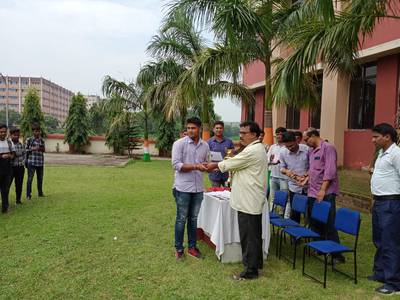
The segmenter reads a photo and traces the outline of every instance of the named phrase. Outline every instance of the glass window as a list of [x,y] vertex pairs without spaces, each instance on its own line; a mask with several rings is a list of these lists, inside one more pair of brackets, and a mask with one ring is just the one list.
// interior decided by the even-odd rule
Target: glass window
[[289,129],[299,129],[300,125],[300,111],[299,109],[292,106],[287,106],[286,109],[286,127]]
[[348,124],[349,129],[369,129],[373,128],[374,124],[375,102],[376,80],[377,67],[375,62],[372,64],[368,64],[360,67],[357,71],[351,82],[350,88],[349,111],[349,117]]
[[321,118],[321,105],[322,95],[323,77],[323,73],[319,73],[321,74],[316,75],[314,80],[315,80],[314,84],[316,89],[317,97],[315,105],[310,109],[310,113],[309,126],[318,129],[320,128]]
[[246,121],[254,121],[255,119],[255,104],[251,105],[249,105],[248,108],[247,113],[247,117]]

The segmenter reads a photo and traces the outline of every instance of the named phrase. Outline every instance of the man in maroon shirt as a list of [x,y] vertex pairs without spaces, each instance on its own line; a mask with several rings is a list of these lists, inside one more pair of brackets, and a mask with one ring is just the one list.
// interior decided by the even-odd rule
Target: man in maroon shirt
[[[336,211],[336,204],[335,199],[339,192],[339,188],[337,172],[337,152],[333,145],[323,140],[317,130],[313,128],[309,128],[304,134],[304,142],[311,148],[309,154],[309,170],[308,174],[309,178],[309,187],[308,191],[309,205],[309,212],[311,212],[313,204],[315,201],[319,202],[326,201],[331,203],[331,207],[328,220],[326,236],[328,240],[330,240],[340,243],[338,233],[334,226]],[[324,227],[319,223],[314,222],[310,219],[310,225],[313,230],[321,234],[321,236],[325,236]],[[340,254],[338,255],[334,255],[335,262],[344,262],[344,256]]]

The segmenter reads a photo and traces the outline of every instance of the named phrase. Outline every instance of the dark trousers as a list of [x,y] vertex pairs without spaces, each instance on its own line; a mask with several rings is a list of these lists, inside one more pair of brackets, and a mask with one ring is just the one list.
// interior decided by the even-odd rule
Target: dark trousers
[[318,233],[324,238],[326,234],[326,238],[335,242],[340,243],[338,232],[335,228],[336,206],[336,200],[335,202],[336,194],[329,194],[324,197],[323,201],[331,203],[331,208],[329,213],[327,225],[321,223],[312,219],[311,220],[311,215],[312,207],[316,199],[311,197],[308,198],[309,219],[309,223],[312,230]]
[[400,200],[392,200],[376,200],[373,207],[372,216],[372,226],[373,242],[376,248],[373,271],[376,278],[385,282],[386,285],[389,285],[396,290],[400,290],[400,209]]
[[23,182],[25,170],[24,166],[14,166],[12,169],[12,174],[10,182],[10,188],[14,179],[15,183],[16,199],[17,204],[21,202],[21,198],[22,192]]
[[262,235],[262,215],[253,215],[245,213],[239,211],[238,214],[239,232],[242,251],[242,259],[245,270],[246,273],[252,275],[258,275],[258,269],[263,267]]
[[44,168],[43,166],[39,167],[35,166],[28,166],[28,171],[27,190],[27,197],[31,197],[32,187],[32,182],[34,177],[34,173],[36,172],[37,178],[37,187],[39,196],[43,195],[42,185],[43,185]]
[[8,173],[7,170],[2,170],[2,172],[0,172],[0,188],[2,204],[2,212],[6,212],[8,209],[9,205],[9,201],[8,196],[9,198],[9,192],[11,173],[11,169],[10,167]]
[[[296,194],[296,193],[289,191],[289,197],[291,210],[290,215],[290,219],[299,223],[300,223],[301,219],[301,215],[300,213],[293,210],[293,199]],[[305,193],[301,193],[301,195],[305,195]]]

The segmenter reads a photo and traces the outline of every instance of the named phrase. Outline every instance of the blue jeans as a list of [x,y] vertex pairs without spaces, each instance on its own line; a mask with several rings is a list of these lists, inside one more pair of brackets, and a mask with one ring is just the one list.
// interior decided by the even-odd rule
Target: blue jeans
[[372,212],[372,228],[373,242],[376,248],[373,271],[375,277],[396,290],[400,290],[400,219],[400,200],[375,200]]
[[182,192],[173,189],[173,195],[175,198],[177,210],[175,226],[175,247],[178,252],[184,249],[183,245],[185,225],[187,221],[188,247],[191,248],[195,248],[197,239],[197,219],[203,197],[203,192],[194,193]]

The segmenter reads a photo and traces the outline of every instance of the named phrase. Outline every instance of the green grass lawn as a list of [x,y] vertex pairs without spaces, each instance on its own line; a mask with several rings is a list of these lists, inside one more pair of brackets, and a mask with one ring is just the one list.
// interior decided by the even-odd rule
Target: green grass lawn
[[364,196],[371,197],[370,186],[370,177],[369,173],[364,171],[358,170],[351,170],[343,169],[339,171],[340,187],[341,191],[348,192]]
[[[188,256],[183,263],[177,263],[174,258],[173,233],[175,206],[171,193],[173,174],[168,161],[154,161],[150,163],[136,162],[124,168],[110,167],[46,167],[44,192],[49,196],[41,200],[34,196],[32,201],[16,208],[12,203],[11,213],[0,218],[0,299],[130,299],[134,298],[223,299],[321,299],[372,299],[375,295],[373,289],[379,285],[366,281],[365,276],[370,274],[374,248],[371,241],[370,215],[363,215],[359,252],[359,285],[354,285],[348,278],[328,272],[328,287],[325,291],[322,286],[302,276],[300,269],[292,270],[288,263],[276,259],[274,255],[270,255],[259,280],[247,282],[236,282],[231,279],[232,274],[242,270],[241,264],[221,264],[207,245],[200,243],[199,247],[206,256],[205,260],[195,260]],[[321,276],[323,266],[314,262],[311,267]],[[351,263],[341,266],[347,270],[351,270]],[[275,253],[273,241],[270,253]],[[11,202],[15,199],[12,193]]]

